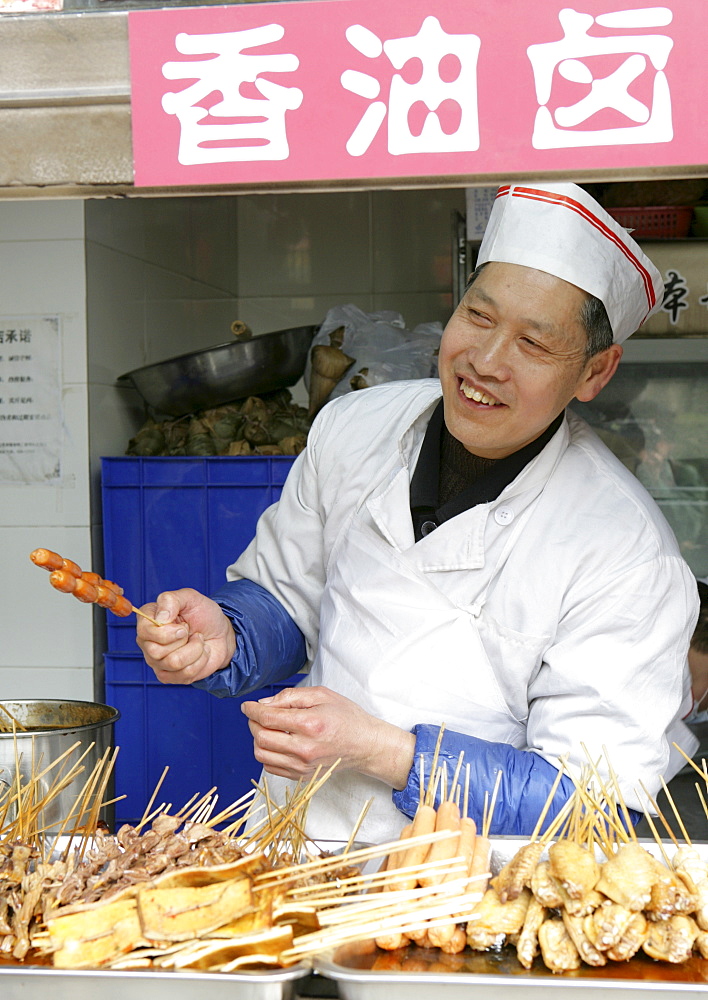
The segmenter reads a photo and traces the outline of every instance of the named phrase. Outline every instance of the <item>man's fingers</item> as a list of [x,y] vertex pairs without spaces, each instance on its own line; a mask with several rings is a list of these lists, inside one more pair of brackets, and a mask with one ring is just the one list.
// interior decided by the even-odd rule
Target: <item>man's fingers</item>
[[[208,647],[200,633],[190,635],[188,642],[182,641],[173,646],[161,646],[153,653],[153,648],[146,648],[145,651],[154,662],[153,668],[159,680],[164,683],[168,677],[170,683],[189,683],[196,678],[197,673],[202,669],[208,656]],[[154,643],[149,645],[154,648]]]
[[298,687],[283,688],[272,697],[259,700],[259,704],[267,704],[281,708],[310,708],[322,702],[321,691],[325,689],[310,687]]
[[297,733],[304,732],[311,721],[307,712],[299,708],[279,707],[272,703],[266,704],[259,702],[244,702],[241,709],[244,714],[264,729],[286,733]]

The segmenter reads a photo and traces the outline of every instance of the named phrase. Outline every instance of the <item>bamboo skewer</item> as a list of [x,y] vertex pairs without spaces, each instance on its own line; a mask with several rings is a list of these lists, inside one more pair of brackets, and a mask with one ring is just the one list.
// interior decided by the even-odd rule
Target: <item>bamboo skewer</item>
[[695,787],[702,805],[706,817],[708,820],[708,804],[707,804],[702,790],[698,783],[695,783]]
[[164,623],[159,622],[150,616],[144,613],[133,605],[131,603],[131,610],[137,615],[148,621],[154,625],[158,627],[162,627]]
[[708,773],[705,769],[705,761],[703,761],[704,766],[704,770],[701,770],[695,763],[683,750],[675,741],[672,745],[683,757],[690,766],[708,783]]
[[677,849],[680,845],[661,809],[659,807],[656,801],[647,790],[643,782],[640,782],[641,787],[650,804],[660,819],[673,843]]
[[[308,863],[307,870],[309,875],[320,874],[330,869],[340,868],[345,864],[352,865],[385,855],[400,848],[401,841],[393,841],[381,845],[377,845],[352,851],[345,855],[330,855]],[[300,879],[303,874],[303,864],[299,863],[259,874],[255,878],[255,884],[264,884],[277,881],[286,881],[289,875],[294,879]],[[406,846],[418,844],[428,844],[440,840],[453,838],[455,834],[449,831],[442,831],[437,833],[425,834],[415,838],[410,838],[405,841]],[[400,868],[391,870],[399,874],[407,870]]]
[[[12,726],[23,732],[28,732],[27,728],[0,702],[0,708],[9,718],[11,720]],[[6,730],[0,720],[0,731],[7,732],[13,732],[12,728]]]
[[666,797],[671,807],[684,839],[689,847],[692,846],[692,843],[670,791],[662,775],[661,779],[661,783]]
[[146,806],[141,819],[136,828],[136,832],[139,832],[146,823],[148,815],[160,788],[166,777],[169,770],[169,765],[164,768],[160,777]]

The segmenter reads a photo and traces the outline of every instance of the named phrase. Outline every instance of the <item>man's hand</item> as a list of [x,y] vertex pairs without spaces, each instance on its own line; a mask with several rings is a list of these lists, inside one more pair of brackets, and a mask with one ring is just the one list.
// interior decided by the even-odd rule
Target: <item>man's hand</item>
[[146,660],[162,683],[171,684],[188,684],[206,677],[225,666],[231,661],[237,646],[232,625],[219,606],[209,598],[192,589],[185,589],[160,594],[155,603],[146,604],[141,610],[163,624],[159,627],[139,617],[136,638]]
[[325,687],[298,687],[283,690],[273,697],[242,703],[242,710],[249,719],[249,727],[254,738],[254,755],[267,772],[296,780],[311,777],[319,765],[326,769],[340,759],[339,767],[374,777],[397,789],[405,787],[413,761],[416,740],[412,734],[367,713],[352,701]]

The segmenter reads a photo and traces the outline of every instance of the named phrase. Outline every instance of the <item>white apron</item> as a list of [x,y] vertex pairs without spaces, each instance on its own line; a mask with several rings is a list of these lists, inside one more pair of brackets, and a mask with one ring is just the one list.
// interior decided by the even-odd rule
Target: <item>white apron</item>
[[[448,729],[523,748],[526,744],[525,718],[514,718],[479,637],[489,581],[481,594],[470,593],[468,600],[457,605],[435,585],[435,573],[426,572],[438,556],[436,570],[444,571],[445,560],[453,570],[449,536],[456,528],[453,518],[416,545],[409,515],[409,469],[404,466],[357,510],[343,528],[331,552],[321,610],[319,648],[306,684],[332,688],[373,715],[409,731],[416,723],[442,725]],[[347,840],[366,801],[373,799],[357,839],[378,844],[396,838],[407,819],[393,806],[390,786],[352,771],[335,772],[309,804],[307,831],[315,839]],[[484,566],[484,529],[490,508],[483,504],[466,515],[465,537],[459,539],[459,549],[472,553],[478,569]],[[527,509],[510,529],[493,571],[483,579],[493,582],[531,512]],[[281,800],[290,781],[267,775],[269,790]],[[447,532],[448,543],[435,548],[435,539]]]

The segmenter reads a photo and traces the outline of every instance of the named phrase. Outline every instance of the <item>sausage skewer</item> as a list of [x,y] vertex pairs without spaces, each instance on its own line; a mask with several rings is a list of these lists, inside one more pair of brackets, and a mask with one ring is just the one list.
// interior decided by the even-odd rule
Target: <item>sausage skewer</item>
[[64,593],[70,593],[84,603],[96,603],[120,617],[127,617],[132,611],[160,628],[162,623],[158,622],[135,607],[123,594],[122,588],[111,581],[101,578],[99,574],[83,570],[74,562],[48,549],[40,548],[34,550],[30,555],[31,561],[50,572],[50,582],[54,588]]

